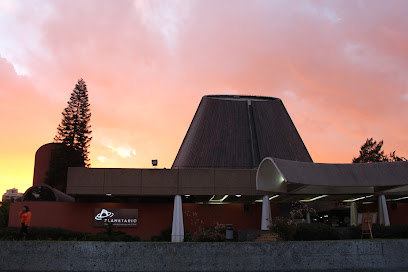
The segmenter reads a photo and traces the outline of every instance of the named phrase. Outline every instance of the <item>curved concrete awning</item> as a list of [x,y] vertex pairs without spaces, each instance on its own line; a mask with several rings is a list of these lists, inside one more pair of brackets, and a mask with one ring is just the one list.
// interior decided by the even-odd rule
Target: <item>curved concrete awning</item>
[[256,185],[256,190],[268,191],[278,193],[311,194],[309,193],[334,194],[342,194],[346,193],[351,194],[384,192],[395,193],[408,192],[408,162],[390,162],[358,164],[328,164],[305,162],[291,161],[267,157],[261,162],[257,170]]
[[22,201],[37,201],[58,202],[75,202],[74,198],[48,185],[44,184],[37,184],[27,189],[23,196]]

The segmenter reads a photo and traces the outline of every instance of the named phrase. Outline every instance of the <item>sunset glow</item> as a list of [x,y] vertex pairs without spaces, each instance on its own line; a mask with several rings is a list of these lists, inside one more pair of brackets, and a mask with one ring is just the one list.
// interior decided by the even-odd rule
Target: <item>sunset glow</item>
[[238,0],[202,1],[177,0],[173,1],[115,1],[111,0],[79,1],[36,1],[2,0],[0,4],[0,108],[1,119],[0,194],[14,187],[23,192],[32,185],[35,152],[41,146],[52,141],[62,117],[62,112],[78,79],[83,78],[87,85],[92,115],[91,167],[134,168],[151,168],[151,159],[157,159],[159,168],[171,166],[203,94],[231,94],[269,96],[281,98],[314,161],[329,163],[349,163],[367,138],[384,139],[384,152],[396,151],[397,155],[408,157],[408,1],[242,1]]

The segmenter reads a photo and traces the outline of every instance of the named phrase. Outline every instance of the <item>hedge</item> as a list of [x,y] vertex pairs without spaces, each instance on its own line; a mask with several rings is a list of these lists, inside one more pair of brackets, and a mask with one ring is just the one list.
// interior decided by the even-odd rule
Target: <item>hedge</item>
[[[36,240],[59,241],[115,241],[130,242],[141,241],[140,237],[136,236],[132,236],[122,231],[114,231],[109,234],[105,231],[99,232],[95,234],[91,233],[86,233],[73,231],[60,228],[47,228],[31,227],[28,233],[27,240]],[[0,228],[0,240],[20,240],[19,234],[20,232],[20,228],[11,227],[6,228]]]

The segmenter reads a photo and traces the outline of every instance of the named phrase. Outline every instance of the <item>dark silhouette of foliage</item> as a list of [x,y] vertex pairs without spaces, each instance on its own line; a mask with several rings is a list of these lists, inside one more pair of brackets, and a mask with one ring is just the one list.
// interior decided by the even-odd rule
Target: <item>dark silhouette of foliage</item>
[[382,149],[383,144],[383,140],[377,143],[373,138],[371,138],[366,140],[366,141],[361,147],[360,152],[359,150],[360,155],[357,157],[353,158],[352,162],[355,163],[362,163],[383,162],[404,161],[408,160],[406,158],[397,156],[395,153],[395,151],[390,153],[389,155],[384,154],[384,152]]
[[10,201],[8,200],[4,200],[6,201],[3,201],[1,206],[0,209],[0,227],[7,227],[8,225],[9,217],[10,205]]
[[305,222],[305,218],[307,214],[312,216],[317,215],[315,209],[308,207],[304,202],[297,201],[292,204],[289,218],[285,217],[278,217],[274,218],[269,226],[269,228],[273,233],[278,235],[278,240],[283,241],[289,241],[293,240],[295,235],[297,231],[297,227],[299,223],[299,220]]
[[[141,238],[137,236],[132,236],[122,231],[113,231],[109,236],[106,231],[102,231],[95,234],[91,233],[87,233],[58,228],[44,227],[30,227],[30,233],[29,240],[52,241],[102,241],[125,242],[137,242],[141,241]],[[12,241],[19,240],[19,228],[13,227],[4,228],[0,227],[0,241]]]
[[90,120],[91,115],[87,89],[84,79],[79,79],[72,92],[67,106],[62,113],[63,117],[61,122],[58,126],[56,135],[53,142],[61,144],[52,149],[49,169],[44,183],[64,192],[66,188],[68,167],[90,167],[88,147],[89,148],[91,139]]
[[400,157],[395,154],[396,151],[391,152],[388,156],[388,160],[391,162],[396,161],[406,161],[408,160],[404,157]]
[[57,129],[57,134],[54,138],[54,143],[61,143],[68,147],[72,147],[75,151],[79,151],[86,167],[90,167],[89,158],[89,153],[88,149],[92,138],[90,135],[92,131],[91,130],[90,119],[91,115],[90,110],[90,105],[88,99],[88,94],[86,85],[84,80],[81,78],[75,86],[67,105],[62,114],[63,118]]
[[334,228],[328,225],[320,223],[316,223],[308,224],[303,223],[296,226],[296,230],[294,235],[293,236],[293,240],[298,241],[305,241],[326,240],[340,240],[342,237],[340,233]]

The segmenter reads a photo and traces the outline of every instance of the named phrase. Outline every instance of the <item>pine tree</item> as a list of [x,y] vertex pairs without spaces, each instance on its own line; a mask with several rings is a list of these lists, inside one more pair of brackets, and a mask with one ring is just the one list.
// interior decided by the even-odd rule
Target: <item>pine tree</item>
[[371,138],[366,140],[366,141],[361,147],[360,152],[359,150],[360,155],[352,160],[353,163],[362,163],[383,162],[404,161],[408,160],[406,158],[397,156],[395,153],[396,151],[392,152],[388,155],[385,155],[383,150],[381,150],[383,145],[383,140],[377,143],[378,142],[372,139],[374,138]]
[[53,142],[59,144],[52,148],[49,169],[44,183],[64,192],[66,192],[68,167],[90,167],[88,150],[92,137],[90,137],[91,132],[90,119],[91,116],[88,99],[88,95],[86,85],[83,79],[79,79],[71,95],[68,105],[64,110],[62,114],[63,118],[57,129],[57,133]]
[[89,148],[92,137],[90,137],[91,132],[90,119],[91,115],[87,89],[85,82],[81,77],[75,86],[67,106],[62,114],[63,118],[60,124],[58,125],[57,134],[54,138],[54,143],[62,143],[65,147],[70,147],[74,150],[80,153],[81,156],[86,167],[90,167],[89,158]]

